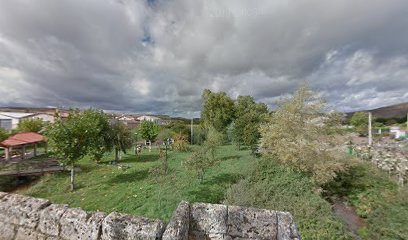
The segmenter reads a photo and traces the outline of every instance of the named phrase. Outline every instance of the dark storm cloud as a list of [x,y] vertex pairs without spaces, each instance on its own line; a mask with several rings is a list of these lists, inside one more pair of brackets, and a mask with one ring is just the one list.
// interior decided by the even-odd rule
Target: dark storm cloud
[[233,96],[250,94],[272,106],[279,97],[291,93],[301,81],[306,81],[340,110],[364,109],[408,100],[408,2],[404,0],[374,1],[356,0],[301,0],[257,1],[231,0],[220,1],[212,0],[201,1],[181,0],[164,1],[110,0],[64,0],[14,1],[0,0],[0,101],[0,105],[95,107],[112,110],[176,114],[188,116],[197,115],[200,109],[200,96],[204,88],[227,92]]

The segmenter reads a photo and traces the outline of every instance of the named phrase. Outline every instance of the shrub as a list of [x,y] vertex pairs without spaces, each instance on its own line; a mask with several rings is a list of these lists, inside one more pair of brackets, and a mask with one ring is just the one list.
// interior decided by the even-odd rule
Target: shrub
[[180,152],[185,152],[189,150],[188,145],[189,144],[187,138],[188,140],[187,136],[186,136],[182,134],[175,134],[173,138],[174,138],[174,142],[173,147],[174,150]]
[[261,159],[247,177],[231,187],[226,194],[226,203],[236,205],[261,208],[282,211],[288,211],[292,213],[303,240],[304,239],[350,239],[342,223],[332,215],[330,204],[323,199],[317,194],[312,191],[314,185],[309,177],[303,173],[296,172],[288,168],[281,166],[273,161]]

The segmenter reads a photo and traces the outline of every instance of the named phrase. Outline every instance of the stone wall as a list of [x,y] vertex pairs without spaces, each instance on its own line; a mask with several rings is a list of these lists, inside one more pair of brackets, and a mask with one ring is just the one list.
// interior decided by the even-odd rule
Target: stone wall
[[167,227],[162,221],[113,212],[109,214],[98,212],[87,212],[77,208],[70,208],[66,205],[54,204],[47,200],[0,192],[0,240],[21,239],[29,240],[34,239],[48,240],[59,239],[63,240],[82,239],[106,240],[111,239],[158,239],[177,240],[200,239],[275,239],[279,240],[294,239],[300,239],[299,235],[290,213],[223,205],[198,203],[192,204],[185,202],[180,203]]

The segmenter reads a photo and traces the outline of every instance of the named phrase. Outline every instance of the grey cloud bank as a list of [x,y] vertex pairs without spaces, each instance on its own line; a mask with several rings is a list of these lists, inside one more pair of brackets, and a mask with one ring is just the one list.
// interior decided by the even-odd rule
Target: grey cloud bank
[[219,1],[213,0],[151,0],[147,1],[113,0],[66,0],[56,1],[0,0],[0,105],[27,106],[45,106],[94,107],[110,110],[161,113],[186,116],[197,116],[200,110],[200,99],[203,88],[225,91],[232,96],[249,95],[272,106],[279,97],[291,93],[301,81],[308,81],[313,89],[325,96],[330,104],[342,111],[364,109],[408,101],[408,2],[404,0],[379,1],[349,0],[279,0],[275,1],[263,0],[254,1],[234,0]]

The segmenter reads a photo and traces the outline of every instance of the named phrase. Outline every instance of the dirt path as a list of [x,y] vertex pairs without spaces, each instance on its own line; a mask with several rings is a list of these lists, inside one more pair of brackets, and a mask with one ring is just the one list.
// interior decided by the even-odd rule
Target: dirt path
[[347,205],[347,202],[342,199],[338,199],[334,201],[333,206],[332,204],[334,213],[346,223],[349,230],[353,235],[354,239],[361,239],[358,235],[358,230],[361,228],[366,227],[366,225],[363,219],[359,217],[354,209]]

